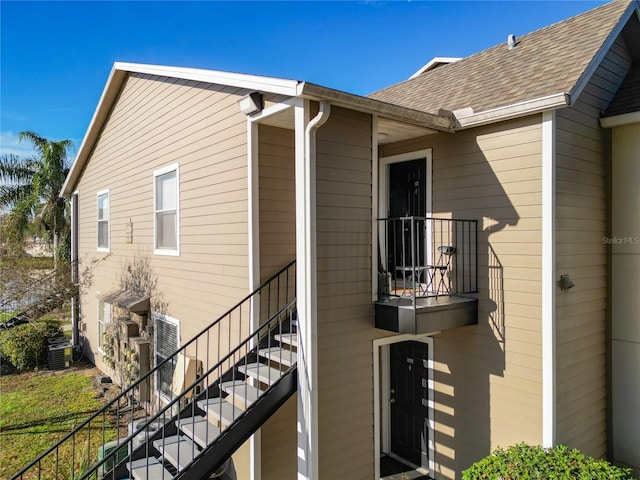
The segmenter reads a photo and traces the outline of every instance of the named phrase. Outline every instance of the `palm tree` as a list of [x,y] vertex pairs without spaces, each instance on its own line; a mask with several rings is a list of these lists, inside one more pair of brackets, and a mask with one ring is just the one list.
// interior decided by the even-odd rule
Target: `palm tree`
[[34,156],[21,160],[15,155],[5,155],[0,158],[0,209],[6,208],[10,210],[6,223],[15,238],[22,239],[29,226],[35,219],[39,219],[44,229],[50,233],[50,239],[53,243],[54,263],[57,267],[58,259],[58,245],[60,234],[66,226],[65,212],[66,208],[66,201],[58,196],[69,170],[66,150],[72,147],[72,142],[68,140],[53,141],[42,137],[31,131],[24,131],[19,134],[19,141],[27,140],[31,143],[36,153]]

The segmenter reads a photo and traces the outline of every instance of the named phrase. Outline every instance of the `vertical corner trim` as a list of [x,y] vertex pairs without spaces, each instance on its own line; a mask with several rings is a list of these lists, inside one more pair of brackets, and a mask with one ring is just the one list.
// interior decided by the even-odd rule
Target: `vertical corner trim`
[[556,320],[556,284],[555,279],[556,275],[555,236],[555,192],[556,162],[555,141],[556,111],[543,112],[542,119],[542,446],[547,447],[553,447],[556,443]]

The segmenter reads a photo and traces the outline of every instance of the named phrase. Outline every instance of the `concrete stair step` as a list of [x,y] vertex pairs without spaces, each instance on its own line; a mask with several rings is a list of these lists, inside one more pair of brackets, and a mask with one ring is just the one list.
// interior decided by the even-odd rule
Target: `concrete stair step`
[[220,434],[220,429],[212,424],[203,416],[194,416],[196,417],[184,418],[176,421],[176,425],[183,433],[194,441],[201,447],[204,448],[213,442]]
[[133,461],[129,463],[128,468],[129,471],[134,480],[168,480],[173,478],[170,472],[154,457],[150,457]]
[[193,459],[197,457],[200,451],[196,444],[186,437],[178,435],[156,440],[153,443],[154,446],[163,456],[167,460],[179,471],[181,471],[191,463]]
[[257,388],[250,385],[244,381],[237,380],[235,381],[224,382],[220,384],[220,388],[227,394],[226,401],[233,404],[239,408],[246,410],[246,408],[256,401],[262,392]]
[[258,351],[260,356],[274,362],[276,362],[282,365],[289,366],[293,365],[297,360],[297,356],[296,352],[286,349],[278,347],[272,347],[268,348],[262,349]]
[[222,399],[217,399],[217,396],[216,399],[209,399],[209,401],[198,401],[198,406],[207,413],[208,420],[213,423],[218,423],[224,426],[228,426],[243,413],[243,410]]
[[280,342],[286,344],[290,345],[297,348],[298,346],[298,338],[296,333],[287,333],[285,334],[281,334],[275,335],[275,339]]
[[282,372],[278,369],[266,365],[261,363],[252,363],[254,364],[243,365],[237,368],[239,371],[244,374],[258,380],[267,385],[271,385],[277,381],[282,376]]

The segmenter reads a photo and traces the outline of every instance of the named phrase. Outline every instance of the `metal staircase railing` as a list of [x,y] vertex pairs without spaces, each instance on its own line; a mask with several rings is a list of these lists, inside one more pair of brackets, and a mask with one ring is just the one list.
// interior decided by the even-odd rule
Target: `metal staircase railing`
[[[171,478],[186,480],[208,479],[297,389],[296,353],[282,348],[282,336],[294,334],[296,319],[296,302],[294,298],[255,332],[245,339],[215,365],[188,386],[182,394],[177,396],[147,422],[152,423],[167,417],[191,392],[200,387],[201,393],[187,403],[158,431],[147,438],[145,443],[137,448],[114,469],[102,478],[110,480],[124,478],[130,474],[132,464],[137,465],[137,478],[165,480]],[[132,445],[136,436],[135,432],[121,442],[125,445]],[[259,359],[271,352],[268,363],[260,363]],[[166,453],[178,441],[182,447]],[[91,478],[91,472],[87,472],[81,479]],[[155,456],[164,456],[170,459],[162,459],[162,464]]]
[[[159,420],[165,427],[173,424],[169,420],[174,414],[190,406],[194,396],[210,395],[218,386],[208,380],[215,372],[231,370],[240,352],[247,354],[258,345],[254,345],[258,338],[264,340],[259,334],[273,327],[273,320],[284,314],[293,315],[290,305],[295,305],[296,268],[294,259],[216,320],[145,374],[124,388],[122,392],[15,475],[11,479],[44,478],[72,480],[103,478],[125,478],[114,476],[118,469],[113,467],[123,463],[122,458],[129,458],[129,446],[152,437],[149,427]],[[183,377],[188,378],[192,365],[196,365],[197,379],[182,386],[179,392],[168,392],[167,406],[163,406],[153,391],[161,374],[165,377],[169,370],[174,373],[177,368],[183,368]],[[109,441],[115,441],[113,449],[107,451],[101,447]],[[251,326],[257,320],[261,326],[255,333],[251,334]],[[169,432],[170,428],[162,428],[163,435]],[[136,454],[136,449],[132,448],[130,452]],[[201,373],[207,367],[207,373]]]

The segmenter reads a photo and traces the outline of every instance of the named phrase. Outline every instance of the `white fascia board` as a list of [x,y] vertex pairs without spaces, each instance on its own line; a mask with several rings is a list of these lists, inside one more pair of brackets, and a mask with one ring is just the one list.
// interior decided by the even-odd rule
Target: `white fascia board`
[[431,60],[412,75],[411,75],[409,79],[413,79],[430,70],[434,68],[434,65],[439,64],[448,64],[456,62],[463,59],[460,57],[435,57]]
[[593,58],[569,93],[570,105],[574,103],[591,79],[591,78],[610,49],[633,14],[640,15],[640,10],[637,2],[631,2],[617,24],[612,30],[609,35]]
[[635,123],[640,123],[640,111],[603,118],[600,119],[600,123],[601,127],[606,128],[611,128],[630,124]]
[[76,183],[96,139],[110,110],[115,99],[126,76],[126,73],[117,69],[115,65],[112,68],[98,103],[81,144],[78,150],[73,164],[62,187],[60,194],[61,197],[70,197],[76,186]]
[[570,102],[568,94],[564,93],[556,94],[531,100],[484,111],[461,117],[455,117],[457,125],[455,131],[511,119],[524,116],[569,106]]
[[288,79],[236,73],[194,68],[116,62],[114,68],[128,72],[170,77],[203,82],[231,86],[241,88],[291,96],[295,94],[299,81]]

